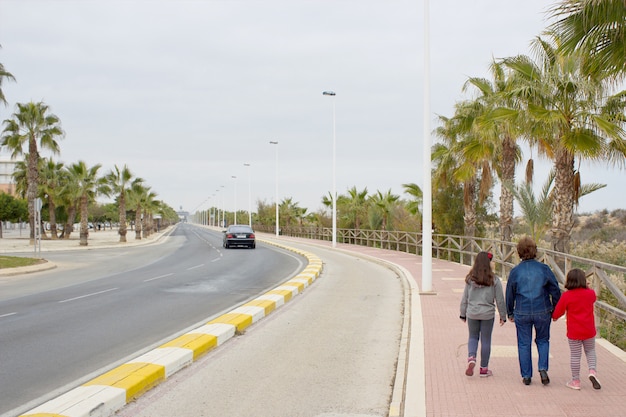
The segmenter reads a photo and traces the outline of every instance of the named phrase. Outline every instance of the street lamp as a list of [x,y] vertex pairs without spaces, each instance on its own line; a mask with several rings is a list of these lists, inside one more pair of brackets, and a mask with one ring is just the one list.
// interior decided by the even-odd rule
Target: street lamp
[[276,162],[275,165],[275,201],[276,219],[275,234],[277,238],[279,235],[279,213],[278,180],[278,141],[269,141],[269,144],[276,145],[275,158]]
[[335,121],[335,99],[336,93],[332,91],[324,91],[322,94],[325,96],[331,96],[333,99],[333,134],[332,157],[332,247],[336,247],[337,219],[337,207],[336,199],[337,201],[336,188],[336,144]]
[[[225,197],[223,193],[220,200],[221,204],[222,222],[220,225],[221,227],[225,227],[225,215],[224,211]],[[223,185],[219,185],[222,189],[226,186]]]
[[245,164],[243,165],[248,167],[248,186],[248,200],[249,226],[252,227],[251,205],[251,167],[250,169],[251,165],[250,163],[243,163]]
[[234,181],[234,223],[232,224],[237,224],[237,183],[236,181],[237,177],[235,176],[231,176],[231,177]]

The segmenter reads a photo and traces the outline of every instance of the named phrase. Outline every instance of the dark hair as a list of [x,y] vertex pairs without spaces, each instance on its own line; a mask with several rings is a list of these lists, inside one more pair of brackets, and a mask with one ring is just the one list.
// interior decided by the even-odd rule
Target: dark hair
[[495,282],[495,275],[491,268],[490,261],[490,257],[488,252],[479,252],[476,257],[474,264],[465,279],[466,283],[473,281],[480,285],[487,286],[493,286]]
[[536,244],[533,239],[527,236],[523,236],[520,240],[517,245],[517,250],[519,257],[523,260],[527,260],[536,258],[537,252],[537,248]]
[[569,290],[579,288],[587,288],[587,284],[586,275],[584,271],[578,268],[574,268],[568,272],[566,279],[565,288]]

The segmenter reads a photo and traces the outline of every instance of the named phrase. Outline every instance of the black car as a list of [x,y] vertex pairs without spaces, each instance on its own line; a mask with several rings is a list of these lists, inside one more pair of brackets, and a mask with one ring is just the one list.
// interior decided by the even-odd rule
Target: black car
[[254,230],[250,226],[244,225],[231,225],[224,231],[223,242],[223,248],[230,248],[236,246],[245,246],[254,249],[256,245],[255,238]]

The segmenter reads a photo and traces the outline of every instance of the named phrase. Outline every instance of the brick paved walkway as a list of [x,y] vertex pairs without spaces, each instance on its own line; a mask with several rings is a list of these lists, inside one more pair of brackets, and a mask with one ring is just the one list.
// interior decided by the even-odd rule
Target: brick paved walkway
[[[582,379],[582,388],[579,392],[567,388],[565,384],[571,376],[569,365],[569,349],[565,333],[565,321],[562,319],[552,324],[549,375],[552,383],[542,386],[536,367],[537,359],[536,349],[533,350],[534,373],[531,385],[524,386],[521,379],[517,357],[516,333],[514,323],[508,322],[501,328],[496,322],[492,338],[492,351],[490,366],[494,375],[488,378],[480,378],[477,371],[472,378],[464,375],[467,358],[467,327],[459,318],[459,304],[464,286],[464,278],[469,268],[455,263],[433,259],[432,286],[433,294],[419,294],[424,335],[425,408],[427,417],[516,417],[521,416],[554,417],[625,417],[626,395],[626,354],[601,338],[596,341],[598,376],[603,388],[595,391],[587,379]],[[421,257],[400,252],[376,249],[353,245],[338,244],[337,249],[359,253],[397,264],[410,272],[417,285],[421,286]],[[419,401],[420,393],[406,392],[406,403]],[[581,368],[584,372],[586,362],[583,355]]]

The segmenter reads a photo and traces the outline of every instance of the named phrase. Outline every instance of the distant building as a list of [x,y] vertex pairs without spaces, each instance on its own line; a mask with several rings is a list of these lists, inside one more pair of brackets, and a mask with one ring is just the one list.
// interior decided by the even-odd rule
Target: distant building
[[189,212],[181,210],[176,212],[181,222],[187,222],[189,217]]
[[4,155],[0,155],[0,192],[4,192],[12,196],[16,196],[16,189],[15,184],[13,178],[13,174],[15,170],[16,164],[20,161]]

